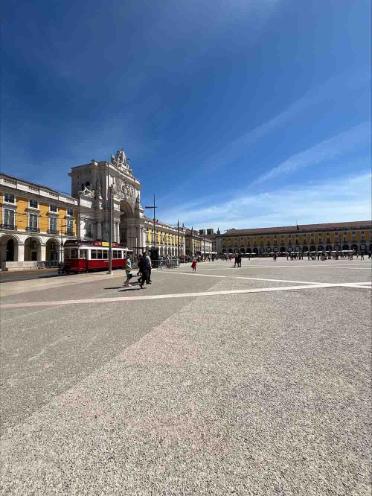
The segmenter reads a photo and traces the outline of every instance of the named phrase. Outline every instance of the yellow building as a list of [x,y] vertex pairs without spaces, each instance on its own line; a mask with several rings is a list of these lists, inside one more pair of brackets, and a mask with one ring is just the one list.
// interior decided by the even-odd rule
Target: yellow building
[[36,184],[4,174],[0,174],[0,259],[3,269],[13,268],[36,267],[42,265],[54,265],[61,261],[63,256],[62,246],[66,239],[76,238],[77,200],[65,194],[60,193],[47,187]]
[[[180,226],[176,227],[170,225],[156,220],[154,227],[154,221],[146,217],[144,226],[145,230],[146,245],[145,247],[147,251],[151,250],[154,246],[158,249],[159,257],[170,256],[183,256],[185,252],[185,229]],[[154,235],[154,229],[155,231],[155,238]]]
[[186,255],[191,258],[195,256],[201,257],[210,256],[214,254],[213,249],[213,243],[211,239],[207,235],[203,234],[204,230],[197,231],[193,229],[186,229]]
[[219,236],[219,242],[220,250],[224,253],[233,253],[237,252],[246,253],[266,254],[272,252],[293,252],[347,250],[366,253],[372,251],[372,221],[356,221],[352,222],[301,225],[281,227],[248,229],[231,229]]

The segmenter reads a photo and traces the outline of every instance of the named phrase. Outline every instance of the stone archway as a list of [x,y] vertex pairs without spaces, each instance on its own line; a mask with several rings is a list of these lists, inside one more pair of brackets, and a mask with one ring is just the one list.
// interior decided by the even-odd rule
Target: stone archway
[[51,238],[47,241],[46,246],[46,261],[49,263],[53,264],[53,263],[57,264],[59,262],[60,256],[60,243],[57,239],[53,238]]
[[119,235],[120,243],[130,248],[136,247],[136,232],[133,233],[133,222],[134,216],[133,211],[129,203],[124,200],[120,201],[120,214]]
[[27,261],[41,261],[41,243],[39,238],[35,237],[30,237],[26,239],[25,244],[24,260]]
[[5,235],[0,238],[0,262],[11,262],[18,261],[18,239],[11,235]]

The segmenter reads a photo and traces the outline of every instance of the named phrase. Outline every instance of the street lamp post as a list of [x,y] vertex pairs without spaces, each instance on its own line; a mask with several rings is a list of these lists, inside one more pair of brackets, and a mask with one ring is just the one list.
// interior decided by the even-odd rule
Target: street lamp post
[[[63,228],[67,228],[68,227],[67,224],[62,224],[63,220],[61,218],[60,229],[60,254],[59,259],[60,257],[60,262],[62,265],[63,261]],[[65,234],[67,234],[66,232]]]
[[153,204],[154,205],[146,206],[144,207],[147,209],[152,209],[153,211],[153,244],[154,250],[155,252],[156,246],[156,209],[158,208],[156,204],[155,195],[154,193]]
[[179,260],[179,247],[180,249],[179,242],[180,226],[179,220],[178,219],[177,228],[177,257]]
[[113,227],[113,185],[110,185],[109,188],[109,262],[108,273],[112,275],[112,254],[113,256],[112,249]]
[[64,226],[61,226],[60,233],[60,262],[62,265],[63,261],[63,234],[62,227]]
[[191,233],[191,255],[193,259],[194,256],[194,245],[193,232],[193,228],[192,226]]

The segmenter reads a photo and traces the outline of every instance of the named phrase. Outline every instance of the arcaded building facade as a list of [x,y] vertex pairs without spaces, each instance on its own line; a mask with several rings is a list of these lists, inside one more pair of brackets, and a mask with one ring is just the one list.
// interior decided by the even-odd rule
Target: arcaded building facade
[[63,254],[62,246],[67,239],[75,239],[77,232],[78,202],[76,198],[44,186],[27,181],[5,174],[0,174],[0,260],[2,269],[23,268],[32,268],[40,261],[55,264],[62,260]]
[[372,221],[355,221],[353,222],[332,223],[286,226],[280,227],[249,229],[230,229],[219,236],[219,245],[223,253],[233,253],[237,252],[246,253],[266,254],[271,252],[314,251],[351,250],[367,253],[372,251]]

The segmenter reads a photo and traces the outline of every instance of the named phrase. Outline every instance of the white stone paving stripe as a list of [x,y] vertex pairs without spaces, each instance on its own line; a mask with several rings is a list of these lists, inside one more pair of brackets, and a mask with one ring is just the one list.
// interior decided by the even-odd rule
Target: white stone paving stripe
[[205,273],[190,272],[178,271],[176,272],[163,272],[169,274],[174,274],[174,273],[186,275],[194,277],[196,276],[200,277],[231,278],[235,279],[252,280],[262,281],[275,282],[292,283],[299,284],[313,284],[317,285],[322,283],[318,281],[312,281],[292,280],[269,278],[264,278],[244,276],[225,275],[203,274]]
[[368,281],[366,282],[358,282],[348,283],[350,287],[357,287],[370,288],[372,286],[372,282],[368,282]]
[[344,287],[366,289],[372,289],[364,286],[356,286],[355,283],[342,283],[336,284],[320,283],[316,285],[306,285],[288,286],[247,289],[226,290],[186,293],[181,293],[154,295],[149,295],[125,297],[91,298],[75,300],[63,300],[11,303],[1,305],[1,309],[36,307],[66,305],[100,303],[120,303],[133,301],[156,300],[178,298],[206,297],[213,296],[256,293],[282,291],[296,291],[306,289],[318,289]]
[[[357,266],[351,267],[347,265],[335,265],[323,264],[323,262],[319,262],[319,264],[311,264],[297,265],[288,263],[288,265],[278,265],[274,263],[271,265],[244,265],[239,268],[234,268],[232,265],[221,267],[221,265],[217,264],[213,267],[214,266],[207,266],[201,265],[199,266],[201,270],[231,270],[233,269],[237,271],[246,269],[277,268],[329,268],[333,269],[344,268],[350,270],[372,270],[371,266],[367,267]],[[185,265],[191,267],[191,264],[187,264]],[[173,268],[169,270],[174,270]]]

